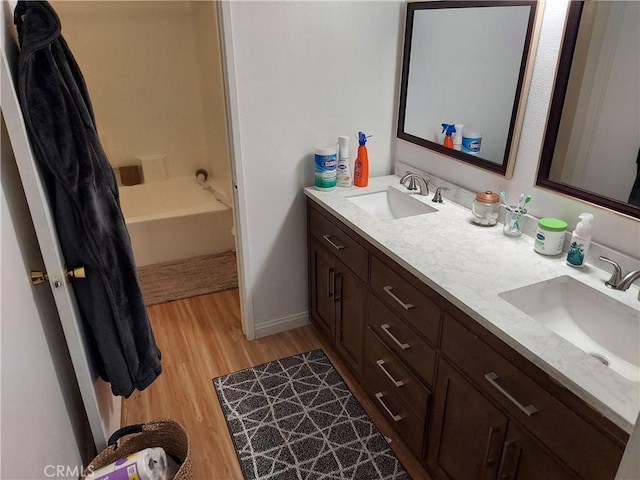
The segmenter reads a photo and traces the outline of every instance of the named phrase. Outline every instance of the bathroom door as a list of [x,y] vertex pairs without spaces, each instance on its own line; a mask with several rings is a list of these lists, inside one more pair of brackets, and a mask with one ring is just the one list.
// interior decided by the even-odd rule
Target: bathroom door
[[[70,355],[96,449],[100,451],[106,447],[106,440],[111,433],[120,426],[120,397],[114,397],[111,393],[109,384],[99,379],[87,356],[87,345],[72,285],[65,280],[65,266],[51,211],[28,140],[26,129],[16,93],[15,84],[17,65],[17,52],[13,52],[13,43],[4,38],[1,66],[1,106],[34,226],[46,271]],[[48,288],[44,285],[33,288]]]

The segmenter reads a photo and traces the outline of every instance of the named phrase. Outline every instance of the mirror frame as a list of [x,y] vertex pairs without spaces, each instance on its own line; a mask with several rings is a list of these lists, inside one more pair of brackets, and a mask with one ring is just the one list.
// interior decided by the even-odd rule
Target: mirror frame
[[567,90],[583,7],[584,1],[573,0],[569,3],[562,45],[547,122],[536,182],[536,185],[603,207],[640,219],[640,208],[624,202],[584,189],[549,179],[564,103]]
[[[510,178],[513,173],[518,144],[524,117],[524,109],[531,79],[538,34],[540,13],[542,2],[537,0],[522,1],[516,0],[446,0],[438,1],[408,2],[405,29],[397,136],[401,139],[437,152],[454,159],[492,172]],[[492,162],[474,155],[451,149],[432,141],[405,132],[405,122],[407,98],[409,66],[411,58],[411,45],[413,30],[413,21],[416,10],[449,9],[487,7],[507,7],[510,6],[531,6],[529,17],[510,122],[504,156],[501,163]]]

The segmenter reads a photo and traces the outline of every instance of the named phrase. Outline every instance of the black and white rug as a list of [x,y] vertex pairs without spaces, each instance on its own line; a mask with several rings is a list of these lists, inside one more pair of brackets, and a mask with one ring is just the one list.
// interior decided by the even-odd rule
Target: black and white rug
[[215,378],[213,382],[236,450],[245,479],[309,480],[324,479],[410,479],[383,437],[369,418],[322,350],[314,350]]

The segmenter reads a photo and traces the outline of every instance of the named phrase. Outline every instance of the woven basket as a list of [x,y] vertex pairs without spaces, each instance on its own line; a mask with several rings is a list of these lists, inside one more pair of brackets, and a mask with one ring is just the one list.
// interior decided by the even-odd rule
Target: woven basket
[[[178,480],[192,480],[192,463],[190,441],[184,429],[178,422],[167,419],[159,419],[144,424],[140,424],[124,427],[117,431],[110,437],[107,448],[94,458],[84,471],[81,480],[85,479],[91,473],[129,455],[148,448],[161,447],[165,450],[166,454],[174,458],[180,467],[173,479]],[[130,437],[119,442],[123,436]]]

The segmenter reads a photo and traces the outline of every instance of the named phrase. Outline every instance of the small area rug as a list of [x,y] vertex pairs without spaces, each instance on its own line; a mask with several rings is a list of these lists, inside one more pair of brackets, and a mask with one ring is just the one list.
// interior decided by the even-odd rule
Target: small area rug
[[318,349],[215,378],[213,382],[232,438],[245,479],[277,480],[310,479],[410,479],[386,442],[322,350]]
[[219,292],[238,287],[237,268],[235,252],[231,251],[219,254],[202,256],[139,267],[137,271],[140,285],[146,306],[202,295]]

